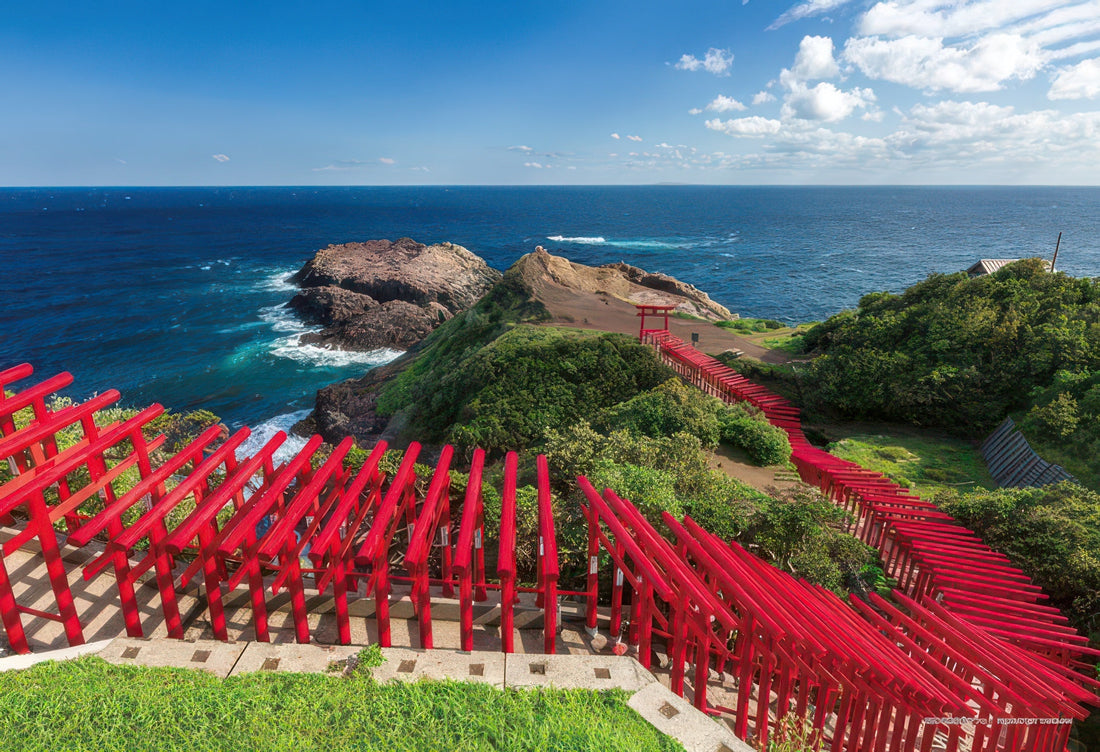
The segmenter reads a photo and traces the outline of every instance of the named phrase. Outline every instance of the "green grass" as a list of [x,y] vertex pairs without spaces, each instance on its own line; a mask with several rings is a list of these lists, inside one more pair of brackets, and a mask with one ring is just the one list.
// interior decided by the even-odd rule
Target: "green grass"
[[741,318],[736,320],[716,322],[716,326],[726,329],[754,343],[771,349],[783,351],[791,355],[803,354],[802,346],[806,332],[815,325],[814,322],[799,324],[792,328],[776,320],[749,318]]
[[940,489],[951,488],[963,492],[980,488],[992,489],[996,487],[977,448],[966,441],[938,436],[880,435],[855,435],[830,444],[828,450],[839,457],[856,462],[866,468],[880,472],[927,498]]
[[201,671],[115,666],[93,656],[67,662],[46,662],[26,670],[0,673],[0,747],[23,750],[326,750],[608,750],[675,750],[683,748],[658,732],[627,706],[628,693],[618,690],[599,692],[576,690],[500,690],[484,684],[454,682],[376,683],[363,672],[344,678],[321,674],[255,673],[223,680]]

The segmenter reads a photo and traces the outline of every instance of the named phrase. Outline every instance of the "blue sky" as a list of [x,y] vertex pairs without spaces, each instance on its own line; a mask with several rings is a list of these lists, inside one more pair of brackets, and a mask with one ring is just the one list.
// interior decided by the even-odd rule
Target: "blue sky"
[[1100,0],[767,0],[502,3],[193,2],[186,4],[53,2],[9,4],[0,27],[0,185],[615,184],[674,182],[732,184],[1100,184]]

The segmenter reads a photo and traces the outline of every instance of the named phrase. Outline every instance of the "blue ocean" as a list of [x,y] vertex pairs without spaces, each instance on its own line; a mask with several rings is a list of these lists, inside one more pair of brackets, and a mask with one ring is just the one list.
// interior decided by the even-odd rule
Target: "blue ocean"
[[67,369],[75,375],[74,398],[118,387],[126,404],[210,409],[233,427],[246,423],[259,429],[257,440],[302,418],[312,406],[316,389],[394,358],[395,352],[347,353],[298,344],[307,328],[284,306],[296,290],[287,278],[318,250],[333,243],[408,236],[425,243],[451,241],[467,247],[501,270],[537,245],[587,265],[623,261],[695,284],[736,313],[791,322],[820,320],[854,304],[870,291],[899,291],[931,273],[961,271],[980,258],[1051,257],[1059,231],[1063,233],[1058,269],[1080,276],[1100,276],[1100,188],[750,187],[651,186],[635,187],[76,188],[0,189],[0,368],[27,361],[43,376]]

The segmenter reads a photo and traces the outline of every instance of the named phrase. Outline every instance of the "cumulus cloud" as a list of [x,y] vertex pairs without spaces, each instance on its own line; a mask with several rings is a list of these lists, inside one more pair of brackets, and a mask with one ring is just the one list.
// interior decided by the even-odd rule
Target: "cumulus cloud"
[[1100,95],[1100,58],[1093,58],[1081,62],[1076,65],[1061,69],[1057,72],[1047,96],[1052,100],[1096,98]]
[[985,92],[1000,90],[1006,81],[1013,79],[1026,80],[1033,77],[1045,62],[1039,46],[1018,35],[998,33],[983,37],[968,47],[944,45],[943,39],[911,35],[889,40],[875,36],[851,38],[845,45],[844,58],[859,68],[868,77],[902,84],[927,91],[945,90],[961,93]]
[[807,0],[794,6],[785,12],[774,22],[767,29],[774,30],[789,23],[808,17],[822,14],[847,4],[853,0]]
[[525,162],[524,165],[526,167],[539,169],[543,169],[544,165],[538,162]]
[[782,114],[786,117],[829,122],[837,122],[846,118],[857,108],[866,108],[875,102],[875,95],[871,89],[855,88],[850,91],[840,90],[830,82],[822,82],[813,87],[808,87],[803,84],[794,84],[784,103]]
[[782,123],[778,120],[770,119],[758,116],[740,118],[723,121],[717,118],[708,120],[704,123],[708,129],[724,133],[733,136],[761,137],[778,133],[782,127]]
[[698,115],[703,113],[703,110],[700,108],[693,108],[688,111],[690,115]]
[[626,138],[631,141],[637,142],[641,142],[643,140],[642,137],[635,135],[628,135]]
[[383,164],[388,165],[392,165],[396,163],[396,159],[385,157],[381,157],[378,161]]
[[610,136],[612,139],[619,140],[621,136],[617,133],[611,133]]
[[747,109],[745,105],[734,98],[723,95],[719,95],[706,106],[706,110],[722,113],[733,111],[743,111]]
[[761,90],[755,94],[752,100],[752,105],[755,106],[775,101],[776,97],[766,90]]
[[836,76],[839,72],[839,67],[833,55],[834,45],[832,38],[819,36],[805,36],[801,41],[794,65],[791,71],[794,76],[803,81],[826,79]]
[[693,55],[684,53],[675,65],[676,69],[691,71],[704,70],[718,76],[728,76],[734,57],[730,51],[714,48],[710,48],[702,59],[697,58]]
[[212,158],[220,163],[224,163],[230,161],[230,157],[221,153],[216,154],[212,154]]

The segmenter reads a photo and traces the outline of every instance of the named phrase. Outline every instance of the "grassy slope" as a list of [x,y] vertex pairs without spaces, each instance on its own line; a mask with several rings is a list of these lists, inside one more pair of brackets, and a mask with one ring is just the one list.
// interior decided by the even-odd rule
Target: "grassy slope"
[[992,489],[996,487],[977,448],[968,442],[952,438],[923,435],[878,434],[872,435],[863,434],[848,437],[829,445],[829,451],[841,458],[856,462],[866,468],[880,472],[900,483],[908,486],[921,496],[929,497],[937,491],[948,488],[963,492],[979,488]]
[[201,671],[114,666],[92,656],[67,663],[46,662],[27,670],[0,673],[0,745],[7,749],[32,750],[78,749],[237,750],[411,750],[682,750],[676,742],[662,735],[626,705],[626,692],[498,690],[488,685],[456,682],[376,683],[364,674],[347,679],[319,674],[254,673],[222,680]]

